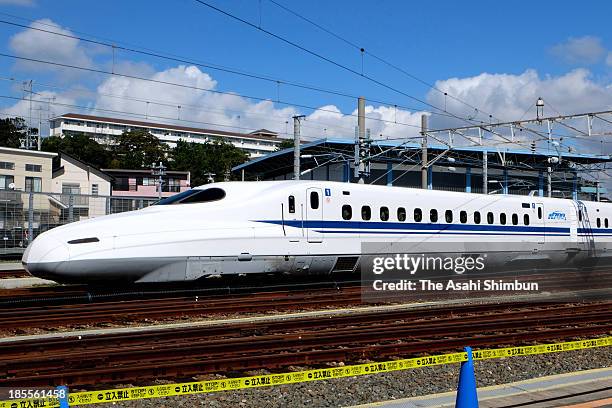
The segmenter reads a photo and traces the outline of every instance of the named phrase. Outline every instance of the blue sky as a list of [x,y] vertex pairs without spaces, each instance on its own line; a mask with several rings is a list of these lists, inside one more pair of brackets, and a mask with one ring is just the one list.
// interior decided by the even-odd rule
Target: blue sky
[[[612,7],[610,2],[577,4],[569,1],[496,3],[481,1],[462,2],[440,1],[421,2],[391,1],[296,1],[277,1],[418,77],[503,120],[534,116],[529,110],[539,95],[547,101],[548,114],[612,109],[612,38],[609,23]],[[284,132],[286,121],[295,113],[310,115],[305,134],[312,138],[323,134],[351,138],[355,120],[350,114],[355,108],[356,100],[242,77],[205,68],[190,68],[179,63],[118,51],[113,56],[110,49],[81,42],[58,43],[58,37],[0,23],[1,52],[108,70],[265,98],[278,99],[325,109],[318,111],[278,104],[263,104],[247,99],[207,95],[201,91],[154,86],[140,81],[21,63],[0,57],[0,70],[2,78],[32,79],[40,98],[53,97],[62,103],[136,114],[149,114],[159,121],[192,120],[185,125],[241,130],[265,127]],[[370,118],[384,118],[386,122],[368,121],[373,133],[387,137],[413,136],[421,114],[431,108],[318,59],[190,0],[164,1],[111,1],[100,2],[33,0],[0,0],[0,19],[29,25],[35,20],[47,25],[38,27],[152,49],[198,61],[230,67],[280,79],[312,85],[390,103],[368,103]],[[362,70],[360,52],[265,0],[209,1],[214,5],[274,32],[358,71]],[[456,115],[471,116],[471,109],[446,99],[420,83],[366,56],[364,60],[364,73],[439,108],[445,106]],[[0,94],[22,97],[21,85],[15,81],[0,81]],[[0,99],[0,108],[6,114],[24,111],[24,102]],[[124,98],[157,101],[168,105],[199,106],[204,110],[185,108],[180,111]],[[79,109],[62,106],[46,107],[56,115]],[[443,118],[433,116],[432,124],[441,126],[450,124]],[[89,110],[88,113],[113,116],[103,111]],[[388,125],[389,119],[408,125]],[[394,104],[415,109],[396,109]]]

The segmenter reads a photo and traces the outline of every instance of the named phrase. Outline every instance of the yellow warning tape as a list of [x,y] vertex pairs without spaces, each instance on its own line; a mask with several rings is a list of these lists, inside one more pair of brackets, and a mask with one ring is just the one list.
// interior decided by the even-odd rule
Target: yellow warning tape
[[[467,360],[467,353],[461,352],[440,355],[373,363],[286,373],[185,383],[74,393],[69,394],[69,405],[73,406],[112,402],[193,394],[262,387],[322,380],[404,370],[437,365],[459,363]],[[480,360],[563,352],[601,347],[612,346],[612,336],[594,339],[541,345],[479,350],[473,351],[473,359]],[[41,399],[20,399],[0,401],[0,408],[59,407],[59,400],[55,398],[43,398]]]

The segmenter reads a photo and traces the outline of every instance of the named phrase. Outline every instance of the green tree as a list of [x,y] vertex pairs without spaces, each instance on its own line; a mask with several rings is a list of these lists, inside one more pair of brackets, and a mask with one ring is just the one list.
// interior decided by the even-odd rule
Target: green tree
[[77,134],[61,137],[49,137],[42,140],[42,150],[50,152],[54,152],[58,153],[63,152],[69,155],[85,162],[99,168],[105,168],[110,167],[112,156],[111,152],[104,146],[98,143],[84,134]]
[[294,146],[294,141],[291,139],[283,139],[281,143],[277,145],[276,150],[277,151],[278,151],[289,148],[293,148]]
[[191,171],[191,184],[194,186],[205,184],[208,178],[206,173],[215,173],[214,177],[215,181],[222,181],[225,177],[226,172],[232,169],[231,168],[248,160],[248,155],[243,151],[232,144],[220,141],[201,143],[191,143],[179,140],[172,152],[172,161],[169,166],[174,170]]
[[168,146],[157,138],[145,130],[137,129],[124,132],[116,139],[116,143],[113,147],[114,157],[109,166],[116,168],[137,169],[151,166],[154,163],[161,161],[166,161],[169,150]]
[[24,139],[29,130],[33,134],[38,134],[38,130],[34,128],[29,129],[26,122],[23,118],[17,117],[12,118],[0,119],[0,146],[6,147],[17,148],[21,147],[21,140],[23,137]]

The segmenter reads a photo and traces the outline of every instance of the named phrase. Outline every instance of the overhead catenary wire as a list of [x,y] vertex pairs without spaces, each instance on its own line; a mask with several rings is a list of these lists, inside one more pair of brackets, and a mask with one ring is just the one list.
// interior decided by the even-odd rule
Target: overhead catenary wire
[[[367,48],[354,42],[339,34],[325,27],[313,20],[299,13],[275,0],[267,0],[271,3],[300,19],[310,24],[359,51],[363,59],[364,54],[369,56],[390,67],[416,81],[444,95],[445,99],[448,97],[469,107],[479,113],[486,114],[491,119],[502,121],[492,114],[449,93],[438,88],[436,85],[426,81],[409,72],[386,59],[373,53]],[[525,126],[518,125],[518,127],[543,138],[542,133]],[[553,106],[549,104],[553,110],[559,113]],[[527,109],[523,115],[527,114]],[[203,1],[195,0],[201,3]],[[446,102],[445,107],[444,111],[446,111]]]
[[[111,109],[93,107],[81,105],[71,104],[54,101],[44,102],[45,104],[49,103],[52,105],[80,109],[86,109],[92,111],[97,111],[110,113],[141,118],[145,116],[143,113],[135,112],[130,112]],[[181,119],[180,122],[193,123],[204,125],[223,127],[242,130],[251,132],[257,130],[257,128],[223,124],[211,122],[200,121],[185,119]],[[149,115],[149,117],[171,121],[177,121],[176,117],[171,117],[156,115]],[[8,95],[0,95],[0,98],[3,99],[19,101],[23,100],[22,98]],[[305,135],[306,137],[319,138],[319,136]],[[209,130],[213,131],[215,130],[211,129]]]
[[[188,109],[198,112],[206,112],[222,114],[228,112],[234,112],[247,117],[276,118],[283,121],[289,120],[292,115],[286,116],[263,114],[259,114],[252,112],[230,109],[204,109],[202,105],[193,105],[179,101],[174,102],[149,99],[145,99],[123,95],[112,94],[88,89],[78,88],[76,89],[64,87],[54,84],[37,82],[37,87],[62,90],[68,91],[73,94],[94,94],[98,96],[138,102],[171,108],[177,108],[177,104],[181,106],[181,109]],[[307,124],[301,126],[308,128],[321,130],[330,129],[339,129],[346,131],[353,132],[354,128],[330,123],[322,122],[318,120],[309,120]],[[6,78],[0,77],[1,80],[17,82],[22,82],[24,79],[10,78]],[[32,101],[39,103],[46,103],[46,101],[36,100]],[[317,124],[322,126],[310,126],[310,124]],[[145,110],[145,118],[149,115]]]
[[[126,74],[108,71],[100,69],[91,68],[56,62],[43,60],[3,53],[0,53],[0,57],[11,58],[26,61],[56,66],[78,70],[94,73],[112,76],[116,76],[145,81],[165,85],[175,86],[187,89],[191,89],[229,96],[246,98],[261,101],[278,103],[283,105],[297,107],[311,110],[331,113],[336,114],[341,114],[345,116],[357,117],[357,114],[348,113],[344,113],[340,111],[314,107],[312,106],[284,101],[272,101],[271,99],[232,92],[222,91],[208,88],[204,88],[192,85],[183,84],[155,79],[142,77],[135,75]],[[420,129],[421,126],[366,116],[367,119],[380,122],[400,125]]]
[[442,108],[436,106],[424,100],[409,94],[393,86],[358,71],[344,64],[334,60],[295,42],[262,27],[260,27],[244,19],[211,4],[203,0],[193,0],[196,2],[226,16],[237,21],[249,26],[291,46],[303,51],[315,57],[353,74],[364,78],[373,83],[404,96],[435,110],[440,112],[444,112],[457,119],[470,123],[470,120],[449,112],[445,112]]
[[[170,54],[164,54],[160,51],[154,51],[147,49],[140,49],[104,42],[70,34],[53,31],[25,25],[5,20],[0,20],[0,23],[15,26],[22,28],[46,33],[52,35],[74,39],[98,45],[109,47],[115,50],[120,50],[181,63],[187,64],[220,71],[232,74],[269,82],[275,84],[276,86],[283,85],[309,90],[352,99],[357,99],[359,95],[353,95],[343,91],[329,89],[312,85],[304,84],[255,73],[243,71],[236,68],[231,68],[216,64],[206,63],[193,60],[186,57],[175,56]],[[406,106],[391,102],[379,100],[371,97],[366,98],[370,102],[388,106],[396,106],[406,110],[419,111],[419,108]],[[430,112],[431,114],[443,116],[452,116],[444,113]],[[35,21],[32,23],[55,27],[55,26]]]

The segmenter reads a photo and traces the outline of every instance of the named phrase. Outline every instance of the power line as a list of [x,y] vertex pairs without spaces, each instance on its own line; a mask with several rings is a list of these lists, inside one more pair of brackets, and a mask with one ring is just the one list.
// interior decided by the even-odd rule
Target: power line
[[267,0],[289,13],[303,20],[350,46],[388,66],[416,81],[432,89],[473,109],[479,112],[489,115],[490,114],[446,92],[441,90],[434,85],[408,72],[400,67],[381,57],[371,52],[366,48],[359,45],[321,25],[297,12],[274,0]]
[[400,90],[390,85],[358,71],[308,48],[275,33],[254,24],[246,20],[217,7],[203,0],[195,0],[196,2],[228,17],[249,26],[283,42],[307,53],[333,65],[353,74],[364,78],[378,85],[407,97],[413,100],[438,111],[447,113],[454,118],[470,123],[468,119],[459,116],[445,111],[438,107],[421,99]]
[[[181,109],[187,108],[193,111],[200,112],[206,112],[222,114],[226,112],[235,112],[245,116],[265,118],[276,118],[283,121],[287,120],[292,116],[268,115],[230,109],[206,109],[202,108],[203,105],[191,105],[180,101],[172,102],[138,98],[125,95],[119,95],[100,92],[87,89],[74,89],[52,84],[37,82],[37,87],[63,90],[78,94],[92,94],[99,96],[119,99],[138,102],[172,108],[177,108],[177,104],[181,106]],[[330,128],[353,132],[354,128],[350,127],[340,126],[319,121],[309,120],[309,123],[318,124],[323,126],[319,126],[301,125],[305,128],[309,128],[323,130]],[[19,82],[23,82],[23,79],[9,78],[4,78],[0,77],[0,80]],[[148,112],[145,112],[144,117],[148,116]]]
[[[177,83],[141,77],[134,75],[124,74],[92,68],[84,67],[56,62],[42,60],[2,53],[0,53],[0,56],[10,58],[32,62],[56,66],[112,76],[116,76],[145,81],[165,85],[175,86],[187,89],[191,89],[213,93],[256,100],[276,103],[288,106],[297,107],[317,111],[339,114],[346,116],[357,117],[357,114],[345,113],[338,110],[332,110],[321,108],[279,100],[274,101],[268,98],[259,97],[241,94],[233,92],[226,92],[212,89]],[[421,129],[420,126],[406,123],[371,117],[365,117],[370,120]]]
[[[215,64],[201,62],[183,57],[161,54],[161,51],[141,50],[104,42],[83,37],[34,27],[4,20],[0,20],[0,23],[16,26],[22,28],[73,39],[98,45],[109,47],[114,51],[116,49],[129,52],[186,64],[188,64],[232,74],[260,80],[278,85],[287,85],[293,87],[354,99],[359,97],[342,91],[328,89],[312,85],[304,84],[271,77],[264,75],[239,70],[235,68],[230,68]],[[408,110],[418,111],[419,109],[379,100],[367,97],[366,99],[371,102],[389,106],[393,106]],[[452,116],[446,114],[434,112],[432,114],[443,116]],[[53,25],[37,22],[33,23],[54,27]]]
[[[135,117],[142,118],[146,116],[144,114],[135,112],[129,112],[111,109],[101,108],[94,108],[87,106],[57,102],[48,102],[34,101],[46,104],[48,103],[52,105],[87,110],[92,111],[96,112],[96,111]],[[243,130],[246,131],[253,131],[258,129],[254,128],[222,124],[211,122],[198,121],[186,119],[177,120],[177,118],[157,115],[149,115],[150,118],[179,122],[202,124],[202,125],[223,127]],[[18,101],[24,100],[22,98],[6,95],[0,95],[1,99],[15,100]],[[308,137],[316,137],[318,136],[304,135]],[[213,131],[215,130],[211,129],[209,130]]]

